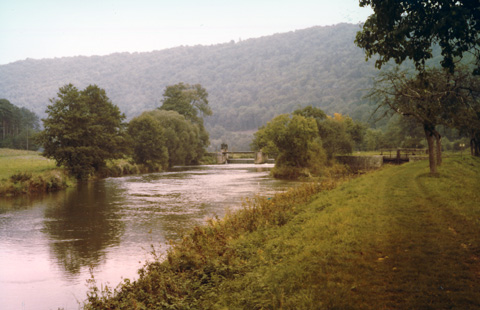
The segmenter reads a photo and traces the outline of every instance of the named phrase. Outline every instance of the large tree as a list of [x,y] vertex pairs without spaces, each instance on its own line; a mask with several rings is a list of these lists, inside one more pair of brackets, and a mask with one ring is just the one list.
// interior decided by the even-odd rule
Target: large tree
[[167,86],[163,95],[161,110],[173,110],[185,116],[185,118],[193,122],[199,122],[203,119],[198,115],[199,111],[204,116],[212,115],[212,112],[208,104],[208,92],[199,84],[192,85],[188,84],[181,83],[170,86]]
[[358,32],[355,41],[358,46],[365,49],[367,60],[377,53],[379,57],[375,64],[379,68],[392,59],[398,64],[402,63],[405,59],[411,59],[415,64],[418,71],[425,71],[425,61],[433,57],[432,45],[439,45],[443,57],[441,65],[453,73],[457,61],[469,53],[473,55],[476,65],[473,73],[480,74],[480,2],[476,0],[432,0],[428,1],[414,0],[397,0],[393,1],[377,0],[359,0],[360,6],[370,6],[374,12],[364,23],[362,31]]
[[252,143],[252,148],[256,150],[261,150],[268,154],[273,154],[277,155],[275,167],[273,171],[274,176],[282,178],[295,178],[303,175],[307,171],[318,173],[320,167],[324,165],[325,161],[325,153],[321,145],[318,133],[318,128],[315,119],[311,117],[306,117],[298,114],[290,115],[285,113],[274,118],[264,126],[260,127],[258,131],[254,134],[254,139]]
[[56,98],[50,99],[51,104],[46,108],[47,118],[43,119],[44,129],[38,136],[38,140],[44,147],[44,156],[55,159],[58,166],[64,166],[76,177],[80,179],[86,178],[105,165],[106,160],[122,157],[125,149],[125,127],[123,121],[125,117],[116,105],[112,104],[104,90],[95,85],[91,85],[80,91],[71,83],[60,88]]
[[[390,106],[391,110],[415,118],[423,125],[430,151],[429,156],[431,173],[435,173],[437,164],[441,164],[441,153],[440,136],[434,126],[453,117],[452,110],[456,104],[456,109],[461,109],[463,105],[462,101],[457,101],[450,89],[450,81],[454,75],[460,60],[468,53],[472,55],[475,63],[473,74],[480,75],[480,2],[476,0],[433,0],[429,1],[411,0],[385,1],[381,0],[360,0],[360,6],[371,6],[374,12],[363,25],[363,30],[357,33],[355,43],[365,50],[367,59],[376,54],[380,57],[376,61],[377,69],[392,59],[399,65],[407,59],[412,60],[419,74],[415,77],[405,78],[398,76],[396,72],[386,78],[393,87],[395,100],[388,100],[382,105]],[[443,58],[440,63],[446,72],[438,72],[441,77],[436,77],[429,72],[425,61],[433,57],[432,48],[435,44],[439,46]],[[436,158],[433,153],[435,139],[437,143]],[[374,92],[379,92],[378,86]]]
[[378,100],[379,108],[386,107],[385,113],[397,113],[414,119],[423,126],[429,150],[430,172],[437,173],[437,166],[442,163],[441,148],[441,136],[437,129],[437,125],[444,125],[460,129],[471,128],[477,124],[471,121],[478,117],[480,84],[478,77],[472,75],[463,68],[458,68],[453,75],[441,69],[429,69],[420,75],[409,75],[405,72],[396,70],[380,74],[370,95]]
[[182,115],[175,111],[167,111],[157,110],[145,112],[130,121],[128,131],[132,138],[132,142],[134,153],[134,158],[136,162],[153,166],[171,167],[177,165],[194,164],[198,163],[204,153],[203,139],[199,125],[188,120]]
[[[200,84],[190,85],[191,84],[178,83],[178,84],[167,86],[163,95],[162,105],[159,108],[160,110],[175,111],[184,116],[186,120],[198,125],[200,141],[202,142],[202,148],[208,147],[209,143],[209,135],[204,126],[204,122],[203,117],[212,115],[212,112],[208,103],[208,94],[205,88],[203,88]],[[198,116],[200,112],[202,116]]]
[[132,139],[131,140],[131,144],[133,152],[133,158],[135,162],[145,165],[154,170],[166,168],[168,165],[168,150],[166,146],[165,130],[160,123],[154,116],[147,112],[144,112],[139,116],[131,120],[128,125],[128,133]]

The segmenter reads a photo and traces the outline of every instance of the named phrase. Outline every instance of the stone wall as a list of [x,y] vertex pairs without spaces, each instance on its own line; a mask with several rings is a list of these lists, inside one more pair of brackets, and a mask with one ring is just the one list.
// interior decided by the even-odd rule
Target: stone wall
[[342,164],[348,165],[352,170],[356,172],[361,170],[364,171],[377,169],[383,166],[383,156],[379,155],[374,155],[372,156],[336,156],[337,161]]

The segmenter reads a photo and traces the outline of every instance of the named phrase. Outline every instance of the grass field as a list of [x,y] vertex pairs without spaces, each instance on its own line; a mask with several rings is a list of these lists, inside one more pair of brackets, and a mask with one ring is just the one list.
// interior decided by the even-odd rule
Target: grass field
[[55,162],[40,155],[40,153],[31,151],[6,149],[0,149],[0,196],[13,196],[17,195],[57,190],[71,185],[72,181],[65,173],[63,169],[56,167]]
[[116,291],[100,291],[93,286],[86,309],[148,309],[153,308],[190,309],[480,309],[480,158],[456,157],[446,159],[437,176],[430,176],[427,161],[386,167],[344,183],[334,188],[332,182],[279,195],[270,200],[259,198],[247,202],[244,209],[221,220],[211,220],[208,225],[196,228],[171,250],[165,259],[146,265],[136,282],[125,281]]
[[0,180],[7,179],[12,175],[16,173],[23,172],[34,173],[42,173],[46,171],[51,170],[56,168],[54,161],[41,156],[40,153],[31,151],[20,150],[4,149],[0,149]]

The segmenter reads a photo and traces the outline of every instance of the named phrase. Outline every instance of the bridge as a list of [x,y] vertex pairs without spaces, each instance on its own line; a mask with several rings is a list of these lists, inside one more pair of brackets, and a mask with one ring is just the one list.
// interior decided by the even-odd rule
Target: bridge
[[380,155],[368,155],[370,156],[361,155],[355,156],[351,155],[335,156],[336,160],[342,164],[348,165],[353,171],[365,171],[377,169],[386,164],[401,164],[407,162],[420,160],[428,158],[425,149],[409,149],[405,148],[401,149],[394,148],[390,149],[379,149]]
[[263,152],[243,151],[222,151],[214,153],[207,153],[216,159],[217,164],[255,164],[274,163],[274,159],[269,159],[267,155]]
[[422,148],[393,148],[389,149],[380,149],[380,155],[383,156],[383,162],[386,163],[400,164],[414,160],[422,159],[426,156],[428,156],[426,149]]

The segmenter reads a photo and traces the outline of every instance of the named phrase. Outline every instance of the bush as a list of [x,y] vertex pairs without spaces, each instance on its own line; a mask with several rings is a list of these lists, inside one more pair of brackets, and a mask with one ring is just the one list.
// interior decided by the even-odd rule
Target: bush
[[25,182],[31,179],[32,178],[32,174],[27,172],[19,172],[21,173],[12,174],[14,175],[10,176],[10,180],[14,183],[18,183]]

